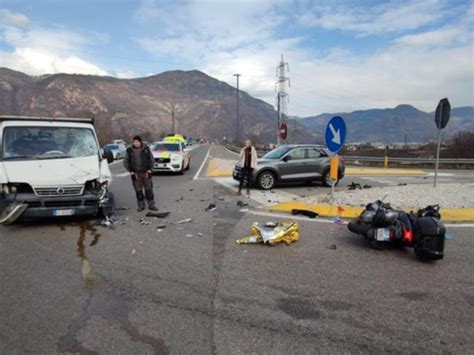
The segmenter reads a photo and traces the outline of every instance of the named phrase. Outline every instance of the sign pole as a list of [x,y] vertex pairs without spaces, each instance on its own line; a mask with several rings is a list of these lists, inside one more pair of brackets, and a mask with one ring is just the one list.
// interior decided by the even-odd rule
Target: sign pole
[[441,141],[441,130],[439,127],[438,132],[437,145],[436,162],[435,167],[434,184],[434,188],[436,188],[437,182],[437,178],[439,166],[440,147]]

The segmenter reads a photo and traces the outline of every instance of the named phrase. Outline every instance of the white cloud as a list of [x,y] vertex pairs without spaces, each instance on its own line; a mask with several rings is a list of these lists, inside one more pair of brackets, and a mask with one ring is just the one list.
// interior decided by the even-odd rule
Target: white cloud
[[338,6],[316,5],[311,11],[303,13],[299,17],[299,22],[304,25],[314,27],[319,27],[329,30],[336,30],[351,31],[365,35],[381,34],[385,33],[416,29],[422,26],[433,22],[442,17],[443,13],[444,2],[440,0],[412,0],[407,2],[407,1],[388,2],[381,5],[353,7],[354,6]]
[[84,51],[91,45],[105,41],[105,37],[99,34],[91,33],[86,35],[59,28],[34,26],[24,21],[19,20],[23,17],[27,19],[24,15],[15,13],[16,23],[7,22],[0,24],[0,41],[13,49],[0,51],[0,66],[6,67],[33,75],[63,73],[80,74],[107,75],[106,71],[95,64],[83,58]]
[[468,42],[470,37],[472,38],[472,33],[470,33],[461,28],[452,27],[442,28],[442,29],[425,32],[417,34],[410,35],[406,35],[396,39],[395,43],[412,46],[451,46],[459,42],[464,43]]
[[28,17],[23,14],[19,13],[17,13],[2,9],[1,11],[0,9],[0,22],[2,22],[6,25],[13,26],[22,26],[20,27],[28,26],[30,23]]
[[[212,76],[235,86],[234,73],[241,73],[240,88],[271,104],[275,105],[275,68],[282,52],[290,65],[292,86],[289,90],[290,100],[287,111],[292,115],[312,115],[324,112],[338,112],[377,107],[392,107],[405,102],[431,112],[441,97],[449,97],[453,105],[474,105],[472,94],[474,78],[472,39],[466,31],[467,25],[449,26],[422,33],[402,36],[372,54],[357,54],[344,47],[333,47],[322,55],[316,55],[303,45],[302,38],[281,38],[277,30],[282,18],[267,4],[241,9],[241,3],[226,2],[224,7],[215,11],[205,6],[199,11],[192,11],[194,4],[166,9],[160,12],[160,8],[150,12],[161,32],[153,37],[137,39],[144,49],[160,58],[172,58],[200,69]],[[357,10],[346,11],[340,8],[325,12],[318,25],[326,28],[351,30],[364,35],[382,32],[395,32],[417,28],[437,20],[443,3],[439,1],[412,2],[402,6],[400,2],[376,7],[365,13]],[[334,17],[328,17],[332,11]]]
[[61,56],[55,54],[50,51],[34,48],[21,47],[23,48],[17,48],[12,52],[0,52],[0,66],[6,67],[32,75],[41,75],[46,73],[51,74],[58,73],[81,74],[101,75],[102,76],[107,75],[107,72],[99,67],[76,56],[61,55]]
[[117,71],[115,74],[116,77],[122,79],[128,79],[140,77],[140,75],[135,72],[131,70],[126,70],[122,71]]

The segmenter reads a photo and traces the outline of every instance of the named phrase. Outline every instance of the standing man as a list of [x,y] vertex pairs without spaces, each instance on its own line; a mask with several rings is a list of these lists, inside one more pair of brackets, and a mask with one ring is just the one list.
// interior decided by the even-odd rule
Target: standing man
[[248,138],[245,142],[244,147],[241,149],[240,154],[239,163],[241,167],[241,177],[239,185],[239,189],[237,193],[238,196],[241,195],[241,191],[245,180],[247,181],[247,195],[250,196],[250,185],[253,169],[255,169],[257,164],[257,158],[258,160],[256,149],[252,145],[252,143]]
[[134,189],[135,189],[138,206],[138,212],[145,210],[145,197],[148,205],[148,209],[154,211],[158,210],[155,205],[154,199],[152,173],[152,168],[154,164],[154,157],[149,147],[142,143],[141,137],[137,135],[133,138],[132,147],[127,148],[124,163],[126,170],[130,172]]

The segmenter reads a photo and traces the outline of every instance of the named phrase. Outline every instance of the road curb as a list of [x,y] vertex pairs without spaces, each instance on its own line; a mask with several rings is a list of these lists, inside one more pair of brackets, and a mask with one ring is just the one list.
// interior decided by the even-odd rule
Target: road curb
[[[344,205],[312,204],[296,201],[290,201],[277,204],[269,207],[268,210],[278,212],[283,212],[290,213],[294,209],[306,209],[317,213],[323,217],[338,217],[347,219],[351,219],[356,217],[363,211],[364,207],[359,207]],[[440,212],[442,217],[442,222],[474,222],[474,208],[441,208]],[[410,209],[403,209],[408,212],[418,210],[418,208],[412,208]]]

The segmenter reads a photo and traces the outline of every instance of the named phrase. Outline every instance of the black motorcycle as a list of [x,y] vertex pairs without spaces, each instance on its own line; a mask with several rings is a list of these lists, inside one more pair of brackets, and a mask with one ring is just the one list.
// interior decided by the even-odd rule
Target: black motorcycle
[[421,209],[416,213],[411,212],[409,213],[399,210],[394,209],[388,204],[379,200],[375,202],[368,204],[363,212],[354,220],[348,224],[348,228],[351,232],[362,235],[370,241],[371,246],[377,249],[382,249],[386,243],[392,243],[402,247],[413,247],[416,257],[422,261],[429,261],[442,259],[444,255],[444,244],[446,229],[440,220],[439,205],[432,205],[425,208]]

